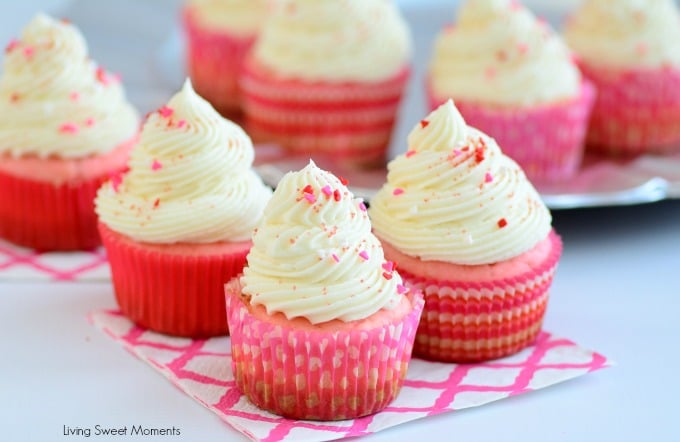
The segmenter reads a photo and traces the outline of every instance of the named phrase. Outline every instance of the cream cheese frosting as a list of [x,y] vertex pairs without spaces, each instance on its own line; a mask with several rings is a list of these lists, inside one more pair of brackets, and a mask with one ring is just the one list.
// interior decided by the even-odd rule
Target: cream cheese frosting
[[680,66],[680,11],[673,0],[619,0],[614,4],[609,0],[586,0],[566,22],[564,34],[567,41],[585,62],[593,65],[620,68],[642,67],[647,68],[657,68],[665,65]]
[[573,62],[570,51],[558,35],[544,22],[539,20],[525,7],[513,0],[468,0],[460,7],[457,23],[444,29],[436,38],[433,55],[429,68],[430,87],[436,97],[447,97],[493,105],[514,106],[527,106],[554,102],[575,97],[580,91],[581,75]]
[[209,243],[221,241],[248,241],[272,192],[252,169],[254,152],[251,140],[239,126],[223,118],[202,98],[195,94],[188,79],[182,89],[165,106],[150,114],[142,129],[139,142],[131,154],[128,173],[107,183],[99,190],[96,200],[96,211],[100,218],[108,227],[137,241],[153,243]]
[[198,22],[203,26],[208,29],[216,31],[223,31],[239,36],[248,37],[256,34],[260,28],[267,10],[268,0],[188,0],[187,6]]
[[513,258],[531,249],[548,235],[551,229],[551,215],[519,166],[511,159],[503,154],[494,140],[483,133],[467,125],[450,99],[416,125],[408,137],[409,150],[388,163],[388,180],[371,202],[369,212],[376,235],[405,254],[419,258],[424,261],[441,261],[464,265],[490,264]]
[[405,290],[393,264],[385,261],[380,241],[371,233],[371,225],[362,200],[356,198],[332,173],[321,170],[312,161],[299,172],[290,172],[282,178],[265,210],[262,222],[253,235],[253,246],[248,256],[248,264],[241,279],[243,293],[250,296],[251,304],[264,306],[268,314],[283,313],[288,319],[303,317],[315,324],[338,319],[345,322],[367,318],[381,309],[393,309],[398,305]]
[[411,52],[411,36],[407,26],[393,2],[385,0],[281,0],[273,3],[272,10],[264,24],[254,48],[254,57],[258,62],[284,76],[308,80],[345,81],[380,81],[396,74],[409,63]]
[[13,156],[33,155],[43,158],[52,156],[64,158],[78,158],[109,152],[121,143],[133,138],[138,131],[139,121],[138,114],[126,100],[119,80],[89,59],[86,43],[81,33],[71,24],[53,19],[43,14],[39,14],[24,28],[20,39],[10,42],[5,51],[4,68],[0,81],[0,114],[4,115],[0,123],[0,153],[5,152]]

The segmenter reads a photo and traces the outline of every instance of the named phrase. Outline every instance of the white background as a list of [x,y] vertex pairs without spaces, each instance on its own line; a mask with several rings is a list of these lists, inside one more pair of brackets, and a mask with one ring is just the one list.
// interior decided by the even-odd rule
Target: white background
[[[411,441],[426,438],[432,441],[472,440],[477,441],[597,441],[680,440],[678,427],[680,307],[680,200],[647,205],[554,212],[554,225],[562,235],[566,247],[553,287],[545,328],[615,359],[617,366],[560,385],[473,409],[408,423],[362,439],[369,441]],[[80,427],[137,425],[181,428],[182,437],[143,437],[138,440],[219,441],[246,439],[86,322],[85,317],[90,311],[116,307],[110,284],[26,283],[0,283],[0,441],[51,441],[80,439],[62,436],[62,426]],[[122,72],[130,96],[143,113],[163,103],[180,83],[182,73],[167,71],[179,38],[176,29],[177,1],[123,2],[40,0],[2,3],[0,11],[0,44],[8,42],[40,7],[51,13],[57,6],[82,29],[90,43],[92,57],[114,71]],[[428,55],[431,35],[454,14],[444,15],[427,2],[403,1],[408,17],[417,29],[416,42],[421,60]],[[413,84],[402,127],[408,127],[423,109],[417,84]],[[573,2],[542,2],[535,0],[528,3],[551,14],[558,3],[560,11]]]

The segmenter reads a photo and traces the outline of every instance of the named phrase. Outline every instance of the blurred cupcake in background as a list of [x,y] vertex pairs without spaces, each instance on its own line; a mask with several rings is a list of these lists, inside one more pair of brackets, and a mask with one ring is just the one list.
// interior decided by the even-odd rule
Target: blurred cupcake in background
[[579,57],[579,63],[584,75],[593,81],[598,89],[598,95],[589,128],[587,138],[589,148],[621,154],[632,154],[648,152],[667,152],[680,150],[680,13],[674,0],[621,0],[614,3],[603,0],[586,0],[566,22],[564,32],[566,40]]
[[414,354],[429,359],[451,362],[474,362],[503,357],[519,351],[532,343],[539,334],[548,301],[549,290],[562,250],[561,240],[551,227],[551,215],[520,167],[502,152],[496,142],[485,134],[468,125],[450,99],[419,123],[408,136],[408,151],[389,162],[387,181],[371,201],[369,212],[375,233],[382,243],[386,259],[395,262],[406,285],[424,293],[425,306],[416,338]]
[[242,81],[246,127],[255,140],[276,142],[289,151],[310,154],[330,154],[336,161],[365,166],[383,164],[402,94],[410,74],[411,37],[407,26],[393,2],[385,0],[274,0],[270,13],[262,28],[261,34],[245,64]]
[[577,172],[583,155],[585,130],[594,98],[593,86],[583,80],[568,48],[545,22],[536,18],[529,10],[515,0],[467,0],[460,6],[456,24],[443,29],[436,40],[427,81],[430,108],[434,109],[449,98],[453,98],[468,123],[495,138],[507,154],[518,162],[532,181],[555,181],[569,179]]
[[119,79],[89,59],[85,40],[77,28],[65,21],[56,20],[39,13],[24,29],[20,38],[9,43],[5,50],[4,67],[0,82],[0,179],[0,237],[24,246],[42,250],[68,250],[91,249],[100,244],[93,202],[97,189],[109,176],[125,169],[129,151],[136,140],[139,124],[138,114],[126,99]]
[[240,93],[238,85],[238,76],[242,66],[243,59],[255,40],[267,9],[267,0],[187,0],[183,13],[183,22],[186,39],[186,56],[187,70],[197,93],[205,98],[224,116],[237,117],[241,110]]
[[380,243],[371,232],[371,224],[362,200],[355,198],[339,179],[311,162],[301,170],[285,174],[264,211],[262,222],[253,235],[253,244],[243,276],[225,286],[232,351],[232,369],[237,386],[255,405],[265,410],[294,419],[332,420],[350,419],[378,412],[396,398],[404,381],[423,304],[422,294],[406,290],[392,262],[385,261]]
[[111,268],[114,291],[122,312],[136,323],[146,328],[167,334],[197,338],[227,334],[223,285],[241,272],[251,245],[251,235],[272,192],[251,169],[254,153],[251,141],[239,126],[223,118],[203,99],[196,94],[187,79],[182,89],[167,104],[149,115],[142,129],[139,142],[131,153],[129,173],[104,184],[97,194],[96,205],[100,230]]

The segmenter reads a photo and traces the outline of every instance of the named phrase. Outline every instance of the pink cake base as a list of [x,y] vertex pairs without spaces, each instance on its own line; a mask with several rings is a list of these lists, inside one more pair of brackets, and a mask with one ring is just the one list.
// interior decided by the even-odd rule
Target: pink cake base
[[94,249],[101,244],[97,228],[97,218],[94,211],[94,199],[99,188],[109,177],[125,171],[129,151],[136,142],[136,138],[119,146],[106,154],[77,159],[41,158],[30,156],[16,158],[0,154],[0,237],[22,246],[44,251],[65,251]]
[[405,378],[423,302],[421,294],[410,293],[404,296],[398,315],[383,310],[354,326],[332,324],[316,326],[303,319],[288,321],[277,318],[271,319],[261,312],[255,312],[241,295],[240,285],[237,279],[226,286],[226,299],[232,349],[232,368],[238,388],[259,408],[291,419],[322,420],[343,420],[373,414],[385,408],[398,394]]
[[425,306],[414,345],[414,355],[428,359],[449,362],[476,362],[504,357],[516,353],[533,342],[540,331],[549,295],[548,291],[562,250],[562,242],[554,230],[549,236],[531,250],[515,258],[495,264],[476,266],[424,261],[405,255],[383,241],[385,258],[398,263],[399,273],[407,284],[423,292],[425,296]]
[[[574,176],[580,166],[583,156],[585,135],[589,117],[595,98],[595,90],[591,83],[585,82],[581,85],[580,93],[575,99],[550,105],[543,105],[529,108],[513,107],[497,107],[456,99],[455,104],[468,124],[493,137],[504,152],[518,163],[532,182],[550,182],[566,180]],[[435,97],[430,89],[429,99],[431,109],[435,109],[449,98]]]
[[621,72],[594,68],[584,64],[580,66],[585,74],[598,87],[598,95],[593,112],[587,137],[588,148],[615,154],[664,153],[680,151],[680,68],[665,68],[654,70],[629,70]]
[[342,83],[307,82],[281,77],[256,62],[251,58],[247,58],[241,82],[247,131],[256,142],[275,142],[292,152],[309,154],[320,153],[330,154],[339,161],[358,165],[371,166],[384,164],[386,153],[402,94],[410,75],[410,67],[405,67],[393,77],[381,82],[367,83],[346,82]]
[[119,233],[113,231],[100,222],[99,229],[111,268],[112,280],[116,298],[122,312],[135,323],[145,328],[170,335],[203,338],[228,334],[223,288],[225,283],[242,272],[251,245],[251,241],[234,243],[223,242],[211,244],[154,244],[137,242]]
[[185,8],[183,12],[183,20],[187,44],[186,54],[188,71],[195,91],[207,100],[223,115],[230,118],[237,118],[241,110],[241,100],[238,79],[244,58],[255,41],[256,36],[240,36],[203,29],[198,22],[189,8]]

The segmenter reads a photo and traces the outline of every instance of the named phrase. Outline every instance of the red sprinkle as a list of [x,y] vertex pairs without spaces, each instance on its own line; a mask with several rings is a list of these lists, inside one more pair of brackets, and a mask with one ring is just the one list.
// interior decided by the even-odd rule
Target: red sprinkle
[[313,194],[313,188],[308,183],[303,189],[303,193],[312,194]]
[[329,197],[334,194],[330,186],[329,185],[325,185],[321,190],[327,197]]
[[505,218],[501,218],[497,223],[499,228],[505,228],[503,227],[507,226],[507,222]]
[[425,120],[421,120],[420,122],[421,128],[425,128],[429,125],[429,121]]
[[73,123],[63,123],[59,128],[59,132],[64,133],[74,134],[78,133],[79,129],[77,125]]
[[339,179],[341,183],[342,184],[346,186],[347,186],[349,182],[348,181],[348,180],[341,176],[339,176]]
[[368,260],[369,258],[369,256],[367,252],[365,251],[363,251],[359,253],[359,256],[365,260]]
[[154,202],[154,209],[158,207],[160,203],[160,198],[157,198]]
[[151,168],[154,171],[156,171],[162,168],[163,167],[161,163],[158,160],[154,159],[152,163]]
[[386,262],[382,264],[382,268],[387,272],[392,272],[394,269],[394,263],[390,261],[386,261]]
[[404,190],[400,188],[395,188],[393,191],[393,195],[396,196],[400,195],[404,193]]
[[481,163],[485,158],[484,152],[484,148],[480,146],[475,148],[475,160],[477,163]]
[[105,70],[101,67],[98,67],[95,74],[98,81],[104,85],[108,85],[110,82],[110,80],[107,75]]
[[177,127],[181,129],[183,127],[186,125],[186,120],[182,119],[177,122]]
[[493,175],[492,177],[491,173],[487,172],[485,175],[485,182],[488,183],[492,182],[493,180]]
[[367,209],[365,204],[362,200],[362,202],[360,202],[358,206],[359,206],[360,210],[365,212]]
[[336,254],[332,254],[331,256],[334,260],[335,262],[339,262],[339,258],[338,257]]
[[95,120],[94,119],[90,117],[85,120],[85,125],[88,127],[90,127],[94,125],[95,124]]
[[339,189],[335,189],[333,192],[333,197],[336,202],[338,202],[340,201],[342,196],[340,191]]
[[13,103],[15,103],[19,101],[20,97],[21,96],[17,93],[12,93],[10,96],[10,101]]
[[391,280],[393,276],[391,275],[393,274],[385,272],[381,275],[387,280]]
[[158,109],[158,113],[164,118],[168,118],[172,115],[174,111],[173,109],[165,105]]
[[8,44],[5,49],[5,53],[9,53],[11,52],[19,46],[19,41],[15,39],[12,39]]
[[417,152],[414,150],[410,150],[406,152],[405,156],[408,158],[409,158],[416,154]]
[[397,293],[399,294],[403,294],[407,292],[408,290],[404,285],[400,284],[398,284],[396,288],[397,288]]

